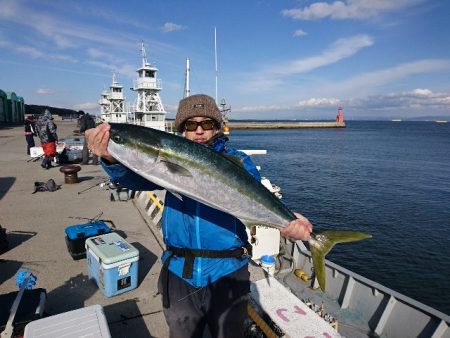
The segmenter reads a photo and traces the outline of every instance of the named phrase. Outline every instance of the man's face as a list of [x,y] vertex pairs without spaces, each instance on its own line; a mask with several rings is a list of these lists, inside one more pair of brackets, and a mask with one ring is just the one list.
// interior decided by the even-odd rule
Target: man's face
[[[195,130],[186,130],[186,124],[185,122],[185,129],[182,135],[187,139],[191,140],[198,143],[205,143],[208,141],[218,133],[217,127],[215,123],[213,128],[209,130],[204,130],[200,124],[197,124]],[[200,117],[195,117],[187,120],[186,123],[194,125],[195,122],[210,121],[214,122],[210,118]],[[210,123],[205,123],[205,129],[209,124]]]

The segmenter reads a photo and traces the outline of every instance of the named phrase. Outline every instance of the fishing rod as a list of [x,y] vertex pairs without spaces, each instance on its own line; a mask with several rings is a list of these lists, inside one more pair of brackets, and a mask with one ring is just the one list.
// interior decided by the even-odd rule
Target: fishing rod
[[83,217],[73,216],[69,216],[68,218],[74,219],[78,219],[89,220],[90,222],[94,222],[98,221],[103,214],[103,211],[101,212],[92,218]]
[[[68,218],[82,220],[88,220],[90,224],[91,223],[94,223],[100,220],[100,219],[103,214],[103,212],[101,212],[92,218],[75,216],[68,216]],[[110,223],[112,229],[116,229],[116,227],[113,221],[111,220],[106,220],[102,219],[101,221],[105,222],[106,223]]]
[[77,194],[79,195],[95,187],[100,185],[100,186],[105,183],[106,183],[111,180],[109,178],[104,180],[100,182],[99,182],[94,185],[87,188],[83,190],[78,192]]
[[42,154],[36,157],[32,157],[31,159],[27,160],[27,162],[34,162],[38,161],[38,160],[43,158],[45,155],[46,154]]

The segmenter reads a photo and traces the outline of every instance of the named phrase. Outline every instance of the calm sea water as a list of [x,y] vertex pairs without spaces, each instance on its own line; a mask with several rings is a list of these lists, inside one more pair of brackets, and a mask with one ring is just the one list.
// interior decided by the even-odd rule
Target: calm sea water
[[309,218],[317,229],[348,229],[372,233],[372,239],[356,243],[337,245],[327,257],[334,262],[375,281],[450,315],[450,124],[440,124],[432,122],[378,122],[348,121],[346,129],[317,129],[232,131],[230,138],[232,144],[240,149],[267,149],[268,155],[253,156],[254,162],[262,167],[260,172],[282,188],[283,200],[292,210],[300,212]]

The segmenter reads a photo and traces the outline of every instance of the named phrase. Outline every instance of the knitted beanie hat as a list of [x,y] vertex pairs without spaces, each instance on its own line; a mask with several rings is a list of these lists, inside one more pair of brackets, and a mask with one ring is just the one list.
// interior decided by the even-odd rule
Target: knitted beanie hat
[[190,118],[199,117],[206,117],[210,118],[214,120],[218,123],[220,129],[222,122],[222,115],[219,110],[213,98],[207,95],[201,94],[197,94],[185,98],[180,101],[178,108],[177,114],[175,120],[175,127],[179,132],[183,132],[184,126],[184,122]]

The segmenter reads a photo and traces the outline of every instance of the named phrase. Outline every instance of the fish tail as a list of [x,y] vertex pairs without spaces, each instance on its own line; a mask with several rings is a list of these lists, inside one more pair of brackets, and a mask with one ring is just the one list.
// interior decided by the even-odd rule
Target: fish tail
[[370,234],[358,232],[346,231],[325,231],[317,234],[312,234],[309,241],[313,262],[315,276],[317,279],[320,287],[322,291],[325,291],[326,278],[325,267],[325,257],[335,244],[340,243],[358,241],[372,237]]

